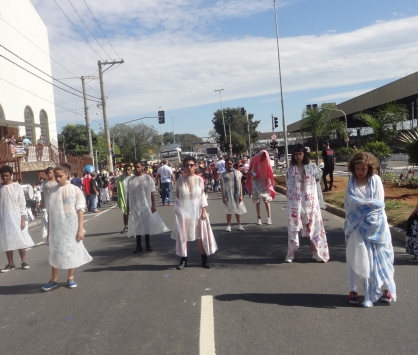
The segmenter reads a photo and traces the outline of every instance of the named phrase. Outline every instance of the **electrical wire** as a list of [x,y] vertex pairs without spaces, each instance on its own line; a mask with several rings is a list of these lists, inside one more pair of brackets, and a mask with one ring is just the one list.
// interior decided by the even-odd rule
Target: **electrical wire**
[[92,11],[85,0],[83,0],[85,4],[89,10],[92,16],[96,22],[103,34],[107,40],[110,46],[115,53],[119,59],[120,61],[121,59],[121,58],[117,53],[109,40],[99,23],[94,15]]
[[63,65],[59,62],[37,45],[24,35],[14,27],[10,24],[3,18],[0,15],[0,19],[2,20],[13,29],[26,39],[31,43],[54,61],[59,65],[66,70],[75,77],[76,77],[76,75]]
[[81,36],[84,40],[98,56],[100,59],[104,61],[104,60],[98,53],[90,44],[83,35],[74,24],[61,7],[57,2],[56,0],[54,0],[54,1],[58,7],[59,7],[61,11],[66,17],[73,26]]
[[111,59],[111,56],[110,56],[99,42],[90,29],[80,15],[74,6],[71,2],[70,0],[68,0],[68,1],[76,13],[87,29],[96,41],[98,45],[102,48],[106,55]]
[[[43,78],[35,74],[23,67],[9,59],[4,56],[0,54],[0,56],[8,61],[29,73],[53,86],[77,97],[85,99],[83,98],[85,97],[76,94],[65,89],[51,82],[50,82]],[[88,99],[86,99],[92,101],[94,100]]]
[[[83,94],[83,92],[68,85],[46,73],[40,69],[28,62],[19,56],[2,45],[0,43],[0,47],[4,48],[7,51],[21,60],[32,67],[36,69],[45,75],[56,81],[69,88],[82,94]],[[89,96],[94,98],[100,100],[100,98],[92,96],[93,95],[86,94],[86,96]]]
[[68,109],[51,101],[33,93],[28,90],[22,88],[0,77],[0,81],[1,80],[24,91],[25,91],[39,98],[52,104],[65,110],[66,111],[71,112],[77,115],[84,117],[84,115],[80,115],[80,114],[74,111]]

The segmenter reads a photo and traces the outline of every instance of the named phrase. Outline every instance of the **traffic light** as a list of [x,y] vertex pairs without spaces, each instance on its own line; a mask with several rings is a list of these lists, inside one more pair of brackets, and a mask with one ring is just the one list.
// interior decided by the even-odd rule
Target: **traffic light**
[[241,110],[241,115],[245,116],[246,115],[246,111],[244,107],[242,107]]
[[158,118],[159,124],[165,124],[165,112],[163,111],[158,111]]
[[278,128],[278,118],[276,117],[274,117],[274,128]]
[[249,129],[248,131],[248,123],[245,123],[244,125],[244,129],[245,133],[248,133]]

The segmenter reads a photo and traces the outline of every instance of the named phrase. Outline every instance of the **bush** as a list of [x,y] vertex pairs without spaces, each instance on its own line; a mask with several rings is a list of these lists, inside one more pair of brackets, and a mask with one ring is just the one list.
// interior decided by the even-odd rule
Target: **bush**
[[394,171],[385,171],[381,176],[382,181],[387,184],[395,185],[396,186],[400,186],[402,183],[400,179],[398,174]]
[[406,149],[408,156],[409,154],[409,158],[408,160],[410,164],[418,165],[418,140],[415,141],[408,144],[407,145]]
[[358,151],[353,148],[347,147],[343,147],[339,149],[335,153],[337,161],[348,161],[350,157]]
[[[311,162],[316,162],[316,158],[317,154],[316,156],[316,151],[311,151],[310,154],[310,158]],[[321,153],[319,153],[320,158],[321,157]]]
[[381,161],[389,157],[392,153],[392,151],[386,143],[377,141],[375,142],[369,142],[365,144],[362,148],[363,151],[371,153],[377,157],[379,161]]

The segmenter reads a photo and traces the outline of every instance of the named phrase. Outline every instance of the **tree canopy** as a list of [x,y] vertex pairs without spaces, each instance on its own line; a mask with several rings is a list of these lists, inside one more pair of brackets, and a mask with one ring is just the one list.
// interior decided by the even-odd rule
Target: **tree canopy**
[[[220,109],[215,112],[212,120],[214,128],[214,132],[211,131],[211,135],[217,138],[220,148],[224,151],[229,151],[229,125],[232,133],[231,136],[232,149],[233,153],[240,154],[248,149],[248,133],[245,132],[245,127],[247,123],[247,119],[246,115],[242,115],[241,108],[225,108],[223,111],[225,122],[225,127],[227,135],[226,140],[225,138],[222,112]],[[258,141],[258,135],[257,128],[260,122],[254,120],[254,114],[249,113],[248,117],[251,141],[252,143]]]
[[[183,147],[184,146],[188,146],[201,142],[202,139],[194,134],[187,133],[185,134],[175,134],[175,142],[177,143],[181,143]],[[165,145],[174,143],[173,132],[165,132],[163,135],[163,141]]]
[[354,116],[367,124],[373,131],[372,136],[375,141],[390,142],[394,138],[397,133],[396,124],[407,120],[409,114],[404,105],[402,105],[392,102],[384,105],[375,111],[359,112]]
[[[58,136],[58,143],[60,147],[64,147],[64,141],[65,143],[65,149],[67,152],[71,152],[75,154],[88,154],[88,143],[86,126],[81,124],[68,124],[62,128],[61,132]],[[92,130],[91,130],[93,146],[97,146],[98,135]]]

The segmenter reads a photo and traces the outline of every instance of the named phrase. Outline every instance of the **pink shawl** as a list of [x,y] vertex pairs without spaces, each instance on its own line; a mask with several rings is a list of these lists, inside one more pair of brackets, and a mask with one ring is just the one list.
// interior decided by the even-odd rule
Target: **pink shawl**
[[[251,177],[254,171],[257,175],[257,179],[268,181],[270,193],[271,198],[274,199],[276,194],[274,187],[274,178],[273,173],[270,162],[270,158],[269,153],[265,149],[260,152],[251,159],[247,176],[246,183],[246,188],[250,195],[252,192],[252,181]],[[264,154],[267,158],[262,161],[261,159]]]

